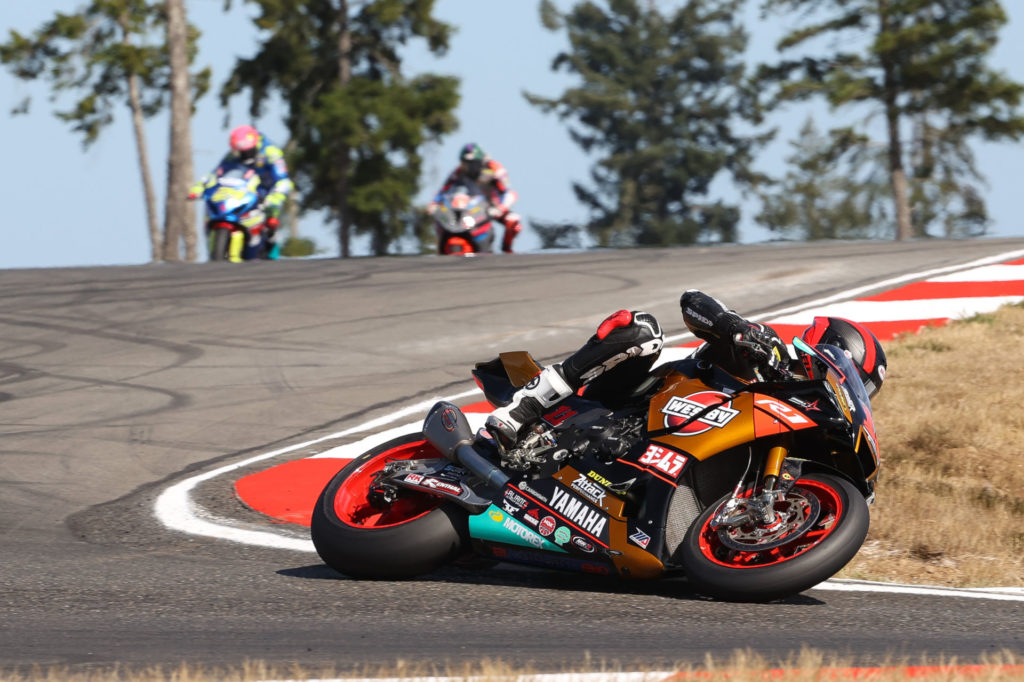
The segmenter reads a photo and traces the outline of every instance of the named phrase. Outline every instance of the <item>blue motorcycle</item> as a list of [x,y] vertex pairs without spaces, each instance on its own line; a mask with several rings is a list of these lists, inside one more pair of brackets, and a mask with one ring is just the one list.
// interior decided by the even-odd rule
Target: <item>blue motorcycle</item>
[[268,257],[267,232],[265,228],[266,215],[261,207],[260,176],[252,169],[242,165],[227,171],[216,179],[215,183],[207,187],[203,193],[207,214],[206,229],[210,261],[221,261],[240,262]]

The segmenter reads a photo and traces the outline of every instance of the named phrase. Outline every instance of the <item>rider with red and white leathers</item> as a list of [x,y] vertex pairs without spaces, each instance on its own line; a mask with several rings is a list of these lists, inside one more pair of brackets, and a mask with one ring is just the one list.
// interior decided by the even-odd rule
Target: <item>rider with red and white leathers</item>
[[[621,310],[606,318],[585,345],[562,362],[546,367],[514,395],[508,405],[497,408],[486,419],[485,430],[506,449],[514,445],[523,429],[537,422],[547,408],[587,386],[587,395],[612,396],[627,393],[646,379],[662,348],[664,340],[661,328],[654,316],[646,312]],[[748,321],[705,293],[690,289],[680,297],[680,307],[685,324],[694,335],[707,342],[694,353],[745,382],[791,379],[801,366],[790,355],[786,345],[771,327]],[[880,388],[885,377],[886,359],[880,344],[871,332],[861,325],[840,318],[820,317],[804,333],[804,340],[811,344],[826,343],[839,346],[851,357],[872,397]]]
[[462,147],[459,154],[460,163],[447,178],[444,184],[426,208],[428,214],[432,214],[437,208],[445,192],[461,182],[469,181],[479,186],[484,190],[491,205],[487,213],[504,225],[504,233],[502,243],[502,252],[511,253],[513,240],[522,230],[521,217],[510,210],[519,195],[509,186],[506,171],[503,165],[492,159],[476,144],[470,143]]
[[211,174],[207,175],[190,189],[189,198],[195,199],[201,196],[206,189],[215,185],[218,178],[231,168],[241,165],[254,169],[260,179],[261,208],[267,216],[264,225],[268,257],[276,259],[279,249],[276,238],[280,212],[287,197],[295,186],[290,179],[282,150],[251,125],[241,125],[232,130],[229,137],[230,150]]

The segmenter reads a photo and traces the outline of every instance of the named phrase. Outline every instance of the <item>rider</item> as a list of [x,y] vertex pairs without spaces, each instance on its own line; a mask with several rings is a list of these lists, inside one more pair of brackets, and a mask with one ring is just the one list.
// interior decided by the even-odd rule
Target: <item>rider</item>
[[507,183],[507,172],[502,164],[490,158],[478,144],[468,143],[459,150],[459,165],[453,170],[426,209],[427,213],[431,214],[436,210],[444,195],[451,187],[467,181],[478,185],[484,190],[491,205],[487,213],[504,224],[504,234],[502,244],[502,252],[512,253],[512,242],[522,229],[521,219],[518,214],[511,212],[511,207],[519,196]]
[[[271,142],[268,138],[251,125],[240,125],[232,130],[229,137],[230,150],[211,174],[207,175],[190,189],[189,199],[195,199],[201,196],[206,189],[215,185],[219,177],[232,168],[241,165],[254,169],[260,179],[261,208],[267,216],[264,225],[268,258],[277,259],[279,252],[276,236],[280,212],[287,196],[295,186],[290,179],[282,150]],[[230,260],[240,260],[243,243],[232,241]]]
[[[620,310],[605,319],[585,345],[562,362],[546,367],[515,394],[508,405],[495,409],[486,419],[486,429],[505,449],[514,444],[523,428],[539,421],[545,409],[588,385],[588,391],[611,394],[636,386],[646,377],[661,351],[664,341],[660,326],[653,315],[645,312]],[[694,355],[710,361],[743,381],[787,380],[799,366],[790,355],[786,345],[771,327],[746,320],[709,295],[696,290],[688,290],[679,298],[684,323],[694,335],[706,342]],[[875,336],[861,325],[837,318],[818,317],[803,335],[810,344],[829,343],[844,349],[858,368],[872,397],[880,387],[885,376],[886,357]]]

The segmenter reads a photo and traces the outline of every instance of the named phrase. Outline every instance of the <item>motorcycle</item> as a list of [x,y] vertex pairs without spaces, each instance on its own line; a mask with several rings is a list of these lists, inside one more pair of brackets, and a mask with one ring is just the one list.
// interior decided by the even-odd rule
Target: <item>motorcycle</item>
[[260,178],[254,170],[243,166],[238,166],[217,177],[216,182],[205,189],[202,196],[206,204],[207,218],[206,227],[210,261],[224,261],[240,262],[264,257],[266,249],[264,225],[267,216],[261,208]]
[[477,253],[488,253],[492,251],[494,238],[493,217],[488,198],[479,188],[469,184],[454,186],[444,193],[432,215],[438,239],[438,250],[439,254],[470,255]]
[[[342,469],[324,488],[313,511],[311,537],[322,560],[340,573],[356,578],[408,579],[471,556],[638,580],[684,576],[695,592],[723,600],[765,602],[796,594],[834,575],[853,558],[865,540],[879,465],[878,450],[868,395],[857,371],[840,348],[795,340],[810,378],[744,383],[698,356],[659,365],[629,394],[614,394],[596,383],[548,408],[541,421],[513,447],[504,450],[484,429],[475,435],[464,412],[442,400],[431,408],[419,433],[411,433],[369,450]],[[472,374],[491,404],[503,405],[542,368],[521,350],[475,366]]]

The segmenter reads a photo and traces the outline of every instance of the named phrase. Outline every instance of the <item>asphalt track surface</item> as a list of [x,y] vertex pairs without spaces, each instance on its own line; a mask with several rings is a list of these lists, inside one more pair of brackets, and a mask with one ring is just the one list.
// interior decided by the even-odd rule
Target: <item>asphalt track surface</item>
[[[544,362],[560,359],[586,339],[604,316],[620,307],[656,313],[669,336],[684,331],[676,301],[685,288],[702,288],[748,316],[764,313],[886,279],[1024,248],[1024,239],[697,248],[454,259],[431,257],[0,271],[0,430],[4,434],[0,465],[0,669],[53,664],[81,667],[191,663],[236,664],[251,660],[353,669],[363,663],[475,661],[487,656],[551,671],[598,661],[656,667],[749,647],[777,661],[805,646],[835,652],[862,664],[944,655],[969,662],[990,651],[1024,652],[1024,611],[1020,602],[914,595],[814,591],[770,605],[722,604],[696,598],[682,581],[639,584],[531,569],[445,569],[417,581],[364,583],[342,577],[306,553],[250,546],[166,530],[153,516],[154,499],[173,483],[256,453],[338,432],[404,405],[471,388],[468,369],[502,350],[527,349]],[[253,526],[273,524],[235,500],[227,482],[203,492],[220,516]]]

